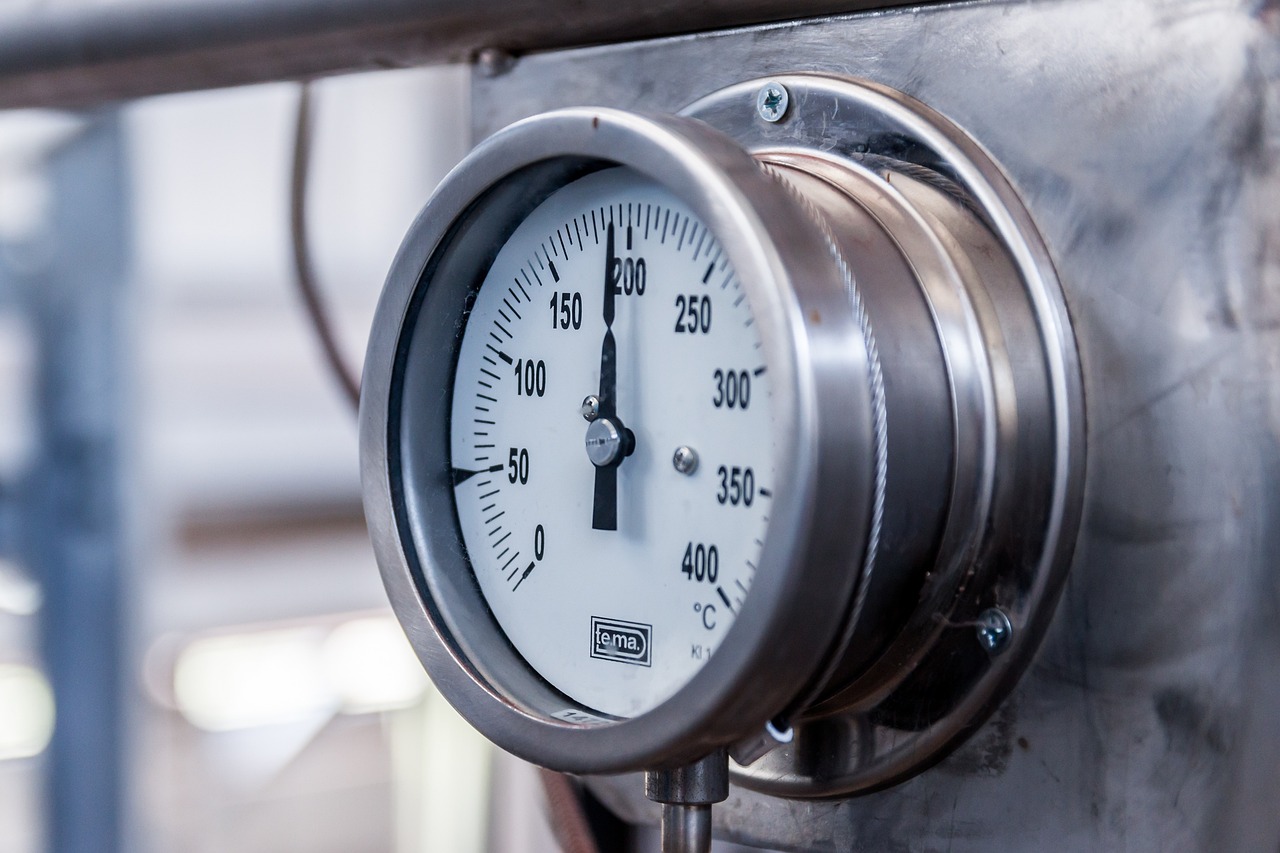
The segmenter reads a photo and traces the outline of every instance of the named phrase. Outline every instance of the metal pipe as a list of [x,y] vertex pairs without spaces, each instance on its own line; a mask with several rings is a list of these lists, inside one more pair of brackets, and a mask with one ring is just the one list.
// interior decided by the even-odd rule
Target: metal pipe
[[20,485],[22,521],[19,557],[42,586],[43,604],[39,619],[42,657],[56,701],[56,723],[45,761],[45,840],[52,853],[117,853],[127,848],[129,788],[126,734],[130,674],[128,611],[129,538],[123,450],[128,432],[125,400],[130,366],[125,338],[128,249],[130,245],[127,160],[118,110],[90,114],[83,130],[51,153],[48,166],[52,203],[48,233],[57,249],[23,281],[38,349],[35,413],[39,445],[30,474]]
[[0,14],[0,108],[81,106],[148,95],[358,71],[468,61],[487,48],[514,54],[647,38],[906,4],[908,0],[710,0],[694,4],[679,0],[650,0],[644,4],[555,0],[195,0],[178,4],[163,0],[136,0],[106,6],[50,7]]
[[689,805],[667,804],[662,808],[661,827],[661,853],[709,853],[711,845],[711,805]]
[[709,853],[711,842],[711,808],[713,804],[724,801],[729,794],[728,759],[726,751],[721,749],[694,763],[678,768],[646,772],[645,777],[645,794],[649,799],[663,804],[661,822],[661,853]]

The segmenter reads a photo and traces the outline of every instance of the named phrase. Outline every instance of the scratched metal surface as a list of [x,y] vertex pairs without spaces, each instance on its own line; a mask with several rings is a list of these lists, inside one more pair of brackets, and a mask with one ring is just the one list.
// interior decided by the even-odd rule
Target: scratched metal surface
[[[1280,310],[1280,3],[1225,0],[1041,0],[957,4],[529,57],[507,74],[474,83],[473,122],[478,138],[523,115],[562,105],[587,103],[667,111],[735,80],[783,71],[818,70],[866,77],[913,94],[967,129],[1005,165],[1042,230],[1066,288],[1085,370],[1089,451],[1085,517],[1071,576],[1050,635],[1022,685],[977,735],[938,767],[894,789],[842,802],[787,802],[738,791],[716,811],[719,832],[741,840],[803,850],[1276,851],[1280,845]],[[596,789],[624,815],[652,820],[637,779],[597,781]]]

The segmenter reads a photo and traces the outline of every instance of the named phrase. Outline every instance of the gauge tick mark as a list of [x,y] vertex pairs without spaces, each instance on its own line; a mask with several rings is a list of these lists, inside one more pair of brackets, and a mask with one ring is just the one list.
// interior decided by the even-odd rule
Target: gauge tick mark
[[[513,588],[513,592],[518,589],[523,582],[532,572],[537,562],[531,562],[524,570],[520,577],[516,582]],[[509,581],[512,578],[508,578]]]
[[721,586],[717,586],[716,590],[719,596],[725,605],[731,612],[736,612],[729,598]]

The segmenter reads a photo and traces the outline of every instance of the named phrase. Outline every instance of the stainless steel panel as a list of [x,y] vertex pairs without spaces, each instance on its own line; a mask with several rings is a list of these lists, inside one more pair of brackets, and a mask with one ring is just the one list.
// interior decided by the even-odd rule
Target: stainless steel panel
[[[914,95],[965,128],[1003,164],[1047,241],[1066,291],[1085,372],[1089,459],[1082,532],[1064,599],[1040,655],[1014,695],[964,747],[930,772],[884,792],[845,801],[790,802],[736,790],[716,814],[718,830],[739,839],[803,850],[1276,850],[1280,839],[1280,435],[1280,5],[1236,0],[1047,0],[920,8],[523,58],[506,74],[474,81],[474,122],[478,137],[524,115],[574,103],[669,111],[736,80],[800,69],[865,77]],[[655,820],[637,777],[596,782],[597,789],[624,814]]]

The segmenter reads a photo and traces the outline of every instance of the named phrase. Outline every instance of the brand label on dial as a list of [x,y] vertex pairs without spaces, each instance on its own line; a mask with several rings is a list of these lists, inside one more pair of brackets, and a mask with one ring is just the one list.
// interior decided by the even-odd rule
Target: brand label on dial
[[651,666],[650,652],[652,633],[652,625],[597,617],[593,616],[591,620],[591,657],[644,666]]

